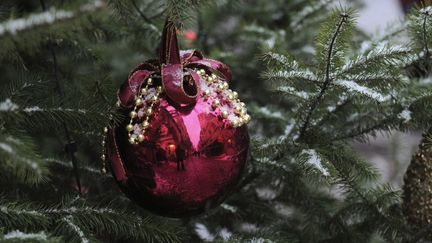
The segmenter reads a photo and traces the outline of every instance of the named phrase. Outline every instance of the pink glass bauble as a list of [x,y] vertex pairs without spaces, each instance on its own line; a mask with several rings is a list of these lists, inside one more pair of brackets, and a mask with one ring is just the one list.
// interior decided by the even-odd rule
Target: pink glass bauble
[[[173,107],[163,96],[152,116],[150,126],[145,133],[146,138],[143,143],[133,144],[128,143],[128,134],[125,130],[126,122],[110,132],[107,142],[112,144],[108,147],[116,147],[116,153],[122,160],[111,160],[111,166],[112,172],[122,191],[130,198],[145,208],[158,214],[173,217],[182,217],[200,213],[221,203],[237,183],[244,168],[247,160],[249,145],[249,138],[246,125],[235,128],[226,123],[221,116],[214,112],[209,101],[199,96],[195,104],[185,108]],[[177,160],[176,151],[180,146],[184,150],[184,161]]]
[[180,51],[177,41],[175,24],[167,18],[162,35],[159,60],[150,60],[141,64],[132,71],[128,79],[120,88],[118,92],[119,104],[130,118],[117,126],[107,130],[106,145],[106,154],[111,162],[111,170],[122,191],[130,198],[145,208],[161,215],[173,217],[182,217],[197,214],[217,205],[225,198],[237,183],[246,164],[249,146],[249,139],[246,124],[250,119],[245,104],[238,99],[238,94],[230,89],[231,72],[228,66],[217,60],[205,58],[199,51],[194,50]]

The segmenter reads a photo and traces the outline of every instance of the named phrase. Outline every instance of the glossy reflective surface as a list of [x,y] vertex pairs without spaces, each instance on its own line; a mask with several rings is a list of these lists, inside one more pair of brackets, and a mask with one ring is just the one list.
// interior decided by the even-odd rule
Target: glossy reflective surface
[[134,145],[128,142],[128,135],[124,128],[126,124],[121,124],[115,131],[111,131],[107,141],[109,149],[108,154],[111,160],[112,173],[127,196],[149,210],[165,216],[180,217],[196,214],[217,205],[225,198],[235,185],[238,180],[247,160],[249,145],[249,139],[246,125],[235,128],[231,126],[212,109],[210,101],[199,97],[197,103],[188,108],[175,108],[162,98],[150,121],[151,126],[146,132],[146,140],[142,143]]

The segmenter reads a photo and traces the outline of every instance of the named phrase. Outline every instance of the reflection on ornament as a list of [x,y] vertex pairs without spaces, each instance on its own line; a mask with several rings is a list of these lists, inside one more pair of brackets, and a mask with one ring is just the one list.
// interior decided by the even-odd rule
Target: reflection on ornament
[[173,144],[170,144],[166,147],[168,147],[168,151],[171,153],[174,153],[176,148],[177,147]]

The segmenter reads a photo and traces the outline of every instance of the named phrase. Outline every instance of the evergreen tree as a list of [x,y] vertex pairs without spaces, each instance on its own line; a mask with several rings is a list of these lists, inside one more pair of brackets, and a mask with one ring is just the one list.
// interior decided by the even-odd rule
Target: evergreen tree
[[[403,216],[401,190],[378,182],[380,173],[351,148],[351,141],[367,142],[374,135],[396,131],[428,130],[432,126],[431,99],[432,7],[422,6],[412,11],[406,21],[379,37],[370,37],[356,28],[356,10],[343,7],[335,8],[332,0],[252,1],[133,0],[21,1],[6,0],[0,3],[0,184],[0,240],[14,242],[179,242],[212,241],[235,242],[404,242],[428,240],[431,224],[413,227]],[[235,192],[218,208],[196,217],[180,220],[158,217],[137,206],[121,193],[110,176],[100,172],[102,150],[103,128],[124,119],[116,110],[116,90],[136,64],[156,57],[164,21],[168,15],[186,34],[190,29],[192,36],[182,35],[182,48],[200,48],[206,55],[230,65],[233,71],[233,86],[247,103],[253,119],[248,129],[252,136],[251,161]]]

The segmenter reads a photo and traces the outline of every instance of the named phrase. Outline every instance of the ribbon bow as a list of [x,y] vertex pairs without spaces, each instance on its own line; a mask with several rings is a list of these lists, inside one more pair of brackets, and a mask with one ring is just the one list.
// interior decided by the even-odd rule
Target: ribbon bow
[[182,106],[186,106],[195,103],[197,97],[200,92],[200,77],[196,70],[198,68],[206,70],[206,72],[217,73],[221,79],[227,81],[231,80],[231,71],[229,67],[223,63],[216,60],[205,58],[198,50],[192,50],[180,51],[179,48],[176,33],[176,27],[172,21],[167,20],[163,29],[160,52],[160,60],[151,60],[143,63],[136,67],[130,74],[127,81],[120,88],[118,92],[118,97],[121,107],[130,108],[134,105],[134,100],[140,89],[145,79],[151,76],[160,75],[161,82],[163,91],[166,95],[175,105]]

